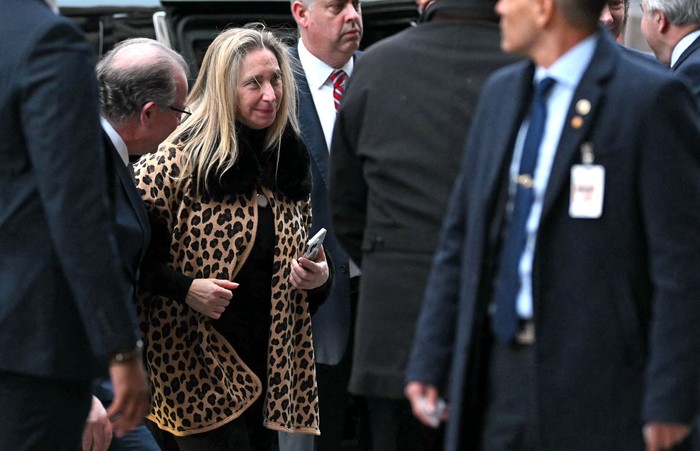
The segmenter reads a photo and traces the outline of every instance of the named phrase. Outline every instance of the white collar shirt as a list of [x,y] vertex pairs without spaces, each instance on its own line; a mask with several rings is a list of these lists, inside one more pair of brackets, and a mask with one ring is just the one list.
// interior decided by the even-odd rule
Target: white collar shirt
[[685,51],[700,35],[700,30],[697,30],[690,33],[681,39],[674,48],[672,54],[670,67],[674,67],[680,57]]
[[[333,95],[333,88],[330,76],[335,69],[322,61],[312,54],[304,45],[302,39],[298,40],[298,49],[299,59],[305,74],[307,81],[314,103],[316,111],[322,127],[328,150],[330,152],[333,129],[336,117],[336,113]],[[341,68],[346,74],[350,79],[354,66],[354,58],[350,58],[348,62]]]
[[126,144],[118,133],[114,128],[104,117],[100,117],[101,124],[104,131],[106,132],[115,148],[116,148],[117,152],[126,166],[128,166],[129,160],[128,150]]

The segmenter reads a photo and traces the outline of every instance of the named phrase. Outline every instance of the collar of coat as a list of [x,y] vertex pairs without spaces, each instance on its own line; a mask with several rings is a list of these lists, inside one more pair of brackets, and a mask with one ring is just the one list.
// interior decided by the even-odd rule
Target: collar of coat
[[200,186],[200,190],[213,198],[225,196],[250,193],[260,187],[265,187],[286,197],[293,201],[302,201],[308,199],[311,192],[312,183],[308,150],[301,139],[291,127],[287,127],[283,135],[279,152],[275,148],[262,151],[265,134],[264,130],[253,130],[238,123],[237,134],[239,146],[238,157],[233,166],[222,173],[212,173],[207,177],[205,186]]

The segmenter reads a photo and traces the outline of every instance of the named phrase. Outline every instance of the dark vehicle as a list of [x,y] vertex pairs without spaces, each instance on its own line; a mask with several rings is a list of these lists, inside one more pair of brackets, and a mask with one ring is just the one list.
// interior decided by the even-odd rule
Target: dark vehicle
[[[291,14],[291,0],[194,0],[57,0],[61,14],[72,20],[85,31],[97,56],[101,56],[122,40],[134,37],[147,37],[156,39],[169,45],[183,55],[190,65],[192,78],[196,77],[203,56],[209,44],[218,33],[227,28],[253,22],[262,22],[276,30],[288,40],[289,44],[294,44],[297,38],[296,25]],[[416,3],[412,0],[362,0],[364,35],[361,45],[362,49],[411,25],[417,18]]]
[[[261,22],[276,30],[292,44],[297,40],[296,24],[292,16],[290,0],[199,1],[184,0],[161,0],[165,14],[161,14],[156,17],[156,22],[159,33],[158,39],[169,44],[180,52],[190,65],[194,77],[197,72],[207,48],[216,35],[224,29],[252,22]],[[361,48],[365,48],[377,41],[410,26],[412,21],[418,19],[415,0],[362,0],[364,32]]]
[[97,56],[101,56],[112,48],[117,43],[127,38],[140,37],[157,38],[154,26],[154,14],[163,11],[159,0],[58,0],[57,3],[61,14],[69,18],[84,30]]

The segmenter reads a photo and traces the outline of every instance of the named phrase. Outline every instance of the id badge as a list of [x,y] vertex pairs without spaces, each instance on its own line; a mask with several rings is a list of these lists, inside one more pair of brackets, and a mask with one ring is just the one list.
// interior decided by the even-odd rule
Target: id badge
[[604,191],[605,171],[604,167],[600,165],[587,164],[582,165],[573,165],[571,169],[571,190],[569,212],[570,217],[575,218],[582,218],[595,219],[601,217],[603,208]]

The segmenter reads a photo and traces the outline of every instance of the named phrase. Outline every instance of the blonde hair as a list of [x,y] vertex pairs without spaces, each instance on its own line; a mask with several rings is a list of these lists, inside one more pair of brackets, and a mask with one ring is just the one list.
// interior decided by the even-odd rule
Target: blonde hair
[[193,112],[165,141],[164,145],[182,145],[183,155],[181,174],[174,176],[182,185],[189,177],[195,177],[198,182],[196,188],[197,194],[208,179],[207,175],[212,173],[221,175],[235,164],[239,150],[237,136],[237,88],[243,61],[248,54],[261,49],[270,50],[276,57],[281,73],[283,92],[276,118],[267,131],[264,142],[265,150],[275,148],[279,159],[280,146],[285,127],[290,126],[298,135],[299,129],[297,114],[296,85],[291,66],[286,45],[262,24],[254,23],[241,28],[232,28],[221,33],[213,40],[204,57],[200,71],[186,103]]

